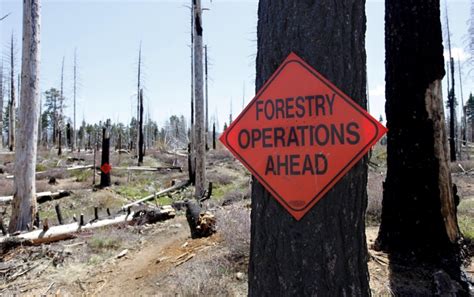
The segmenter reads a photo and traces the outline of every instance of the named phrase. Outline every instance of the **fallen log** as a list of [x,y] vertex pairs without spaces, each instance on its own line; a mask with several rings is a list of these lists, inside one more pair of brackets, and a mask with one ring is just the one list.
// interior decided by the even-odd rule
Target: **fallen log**
[[79,166],[74,166],[66,168],[67,172],[68,171],[83,169],[91,169],[95,166],[93,165],[77,165]]
[[175,191],[185,187],[189,185],[190,183],[189,181],[185,181],[178,184],[169,188],[165,189],[161,191],[145,197],[141,199],[131,203],[127,204],[122,207],[122,210],[128,209],[130,207],[153,199],[173,191]]
[[[153,223],[175,217],[175,213],[171,206],[166,206],[153,211],[153,215],[145,216],[132,212],[113,218],[90,222],[81,226],[81,224],[76,222],[64,225],[50,227],[46,230],[42,229],[20,234],[15,236],[10,236],[0,237],[0,247],[21,244],[26,244],[35,245],[63,240],[66,239],[75,238],[77,232],[108,226],[121,223],[127,223],[131,224],[140,223]],[[151,211],[141,211],[145,214]],[[145,221],[147,217],[152,221]],[[161,219],[157,220],[159,216]]]
[[161,167],[116,167],[113,169],[118,170],[139,171],[159,171],[168,170],[166,171],[175,170],[182,171],[182,167],[178,166],[165,166]]
[[191,238],[195,239],[197,238],[208,237],[216,232],[216,221],[215,216],[211,213],[207,211],[201,213],[201,208],[195,201],[187,200],[185,201],[186,211],[186,216],[191,233]]
[[[49,192],[51,191],[37,193],[36,198],[37,196],[37,201],[38,203],[42,203],[53,200],[59,199],[65,197],[70,196],[72,192],[70,191],[61,190],[57,192]],[[13,200],[13,196],[2,196],[4,197],[0,197],[0,205],[3,204],[8,204]]]

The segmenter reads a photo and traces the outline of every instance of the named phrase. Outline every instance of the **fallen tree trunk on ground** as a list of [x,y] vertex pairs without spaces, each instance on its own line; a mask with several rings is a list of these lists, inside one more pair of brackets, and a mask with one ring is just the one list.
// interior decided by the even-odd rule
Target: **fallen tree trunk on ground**
[[[53,200],[59,199],[65,197],[70,196],[72,192],[70,191],[61,190],[57,192],[49,192],[51,191],[37,193],[36,195],[37,201],[38,203],[42,203]],[[2,196],[4,197],[0,197],[0,205],[3,204],[9,204],[13,200],[13,196]]]
[[118,216],[118,217],[94,221],[88,223],[81,226],[81,222],[76,222],[69,224],[50,227],[37,230],[13,236],[0,237],[0,245],[23,244],[30,244],[34,245],[53,242],[73,238],[77,232],[108,226],[121,223],[135,224],[156,223],[156,222],[174,218],[175,212],[171,206],[165,206],[157,210],[143,210],[136,213],[132,212]]
[[122,207],[122,209],[127,209],[132,206],[148,201],[163,195],[180,189],[185,187],[189,185],[190,183],[189,181],[185,181],[178,184],[172,187],[165,189],[161,191],[148,196],[134,202],[127,204]]
[[93,165],[79,165],[77,166],[73,166],[65,169],[68,171],[83,169],[91,169],[95,166]]
[[186,211],[186,217],[190,228],[191,234],[191,238],[195,239],[196,238],[208,237],[216,232],[216,221],[215,216],[211,213],[207,211],[201,213],[201,207],[194,201],[188,200],[185,201]]
[[117,167],[113,168],[116,170],[120,170],[139,171],[153,171],[172,170],[177,170],[181,172],[182,171],[182,167],[178,166],[164,166],[162,167]]

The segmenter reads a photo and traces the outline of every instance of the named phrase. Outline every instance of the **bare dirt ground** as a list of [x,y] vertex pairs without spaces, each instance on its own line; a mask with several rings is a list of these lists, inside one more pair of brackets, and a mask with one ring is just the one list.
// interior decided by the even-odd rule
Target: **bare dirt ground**
[[[247,275],[250,223],[249,193],[250,185],[250,175],[230,154],[222,149],[210,152],[208,179],[214,183],[212,199],[204,207],[216,215],[218,224],[217,233],[210,237],[192,240],[183,211],[178,211],[175,218],[167,221],[139,226],[121,224],[78,233],[74,239],[38,246],[22,246],[0,253],[0,295],[112,296],[247,296]],[[145,160],[146,166],[163,166],[174,165],[183,166],[184,171],[144,172],[128,172],[124,170],[113,170],[112,178],[113,186],[104,190],[92,190],[93,170],[67,171],[65,167],[92,164],[92,153],[70,154],[85,160],[67,162],[67,156],[59,158],[52,152],[43,152],[39,161],[41,169],[47,173],[39,177],[38,185],[43,191],[72,190],[72,196],[39,204],[41,218],[48,218],[52,225],[56,224],[55,205],[60,204],[67,222],[73,222],[73,217],[83,213],[88,220],[93,217],[93,207],[99,207],[102,217],[106,208],[110,208],[115,215],[122,205],[169,186],[173,180],[183,180],[187,178],[185,158],[175,154],[151,150]],[[371,246],[377,236],[380,213],[382,188],[381,184],[384,178],[383,153],[379,152],[373,159],[376,165],[369,170],[369,202],[366,234],[369,253],[370,286],[375,296],[392,296],[394,286],[401,286],[420,295],[431,292],[430,283],[421,281],[415,288],[407,279],[398,279],[395,285],[389,266],[389,260],[386,254],[372,250]],[[456,171],[453,176],[462,198],[460,213],[467,232],[471,232],[474,215],[474,174]],[[0,152],[0,165],[4,172],[0,177],[0,196],[12,195],[12,180],[5,177],[12,174],[11,154]],[[149,207],[166,204],[192,197],[193,188],[189,187],[148,203]],[[111,163],[121,167],[133,166],[137,159],[113,153]],[[0,206],[0,213],[7,222],[10,211],[9,206]],[[420,270],[414,277],[430,279],[425,270]],[[56,176],[57,184],[48,184],[49,176]],[[473,268],[472,264],[465,269],[472,276]]]

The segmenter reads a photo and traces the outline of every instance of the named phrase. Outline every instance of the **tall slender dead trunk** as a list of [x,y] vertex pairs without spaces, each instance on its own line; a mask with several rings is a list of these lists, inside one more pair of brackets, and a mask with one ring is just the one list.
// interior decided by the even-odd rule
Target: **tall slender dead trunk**
[[208,105],[208,58],[207,45],[204,46],[205,52],[205,147],[207,152],[209,149],[208,145],[209,131],[209,127],[208,110],[209,112]]
[[101,172],[100,187],[103,187],[102,188],[111,186],[111,178],[110,171],[111,167],[109,155],[110,155],[110,120],[107,120],[105,127],[103,128],[102,139],[102,149],[101,168]]
[[143,125],[143,89],[140,90],[139,103],[140,108],[139,113],[139,141],[138,160],[138,164],[140,167],[143,163],[144,151],[144,144]]
[[73,85],[73,135],[72,150],[76,149],[77,144],[76,127],[76,106],[77,86],[77,49],[75,49],[74,53],[73,80],[74,78]]
[[[252,187],[251,237],[249,272],[249,296],[370,296],[364,216],[367,203],[367,159],[363,158],[301,220],[297,222],[254,177]],[[256,77],[256,90],[260,89],[290,52],[294,52],[316,69],[361,106],[366,107],[366,56],[364,43],[366,18],[364,1],[355,0],[349,1],[288,1],[260,0],[258,11]]]
[[19,108],[19,125],[16,151],[15,158],[15,176],[14,183],[15,191],[12,208],[12,214],[9,229],[10,233],[20,230],[26,230],[29,226],[31,227],[37,211],[36,202],[35,171],[36,163],[38,130],[40,91],[39,83],[40,53],[40,0],[25,0],[23,3],[23,34],[21,80],[21,100]]
[[15,150],[15,143],[16,121],[16,97],[15,93],[14,70],[14,52],[13,33],[11,37],[10,58],[10,90],[9,113],[9,139],[8,143],[10,152]]
[[384,184],[381,226],[375,246],[390,253],[394,258],[400,256],[417,259],[422,262],[438,265],[447,270],[451,276],[459,280],[460,276],[460,261],[457,243],[459,232],[457,224],[456,209],[449,165],[449,154],[443,108],[441,81],[445,73],[444,69],[442,35],[440,19],[440,0],[412,0],[408,1],[386,0],[385,20],[386,74],[386,113],[388,130],[387,139],[387,176]]
[[3,62],[1,62],[0,67],[0,148],[3,148],[3,123],[4,119],[3,115],[4,101],[4,77],[3,66]]
[[194,62],[194,33],[195,35],[194,28],[195,28],[194,13],[195,9],[194,0],[191,0],[191,9],[190,7],[191,15],[191,56],[190,54],[191,62],[191,100],[190,105],[191,110],[190,129],[190,142],[188,150],[189,157],[188,158],[188,168],[190,180],[191,184],[195,185],[195,171],[196,167],[195,160],[195,135],[194,128],[195,130],[194,123],[195,119],[194,108],[194,103],[195,88],[194,83],[195,79]]
[[456,138],[457,140],[455,127],[456,125],[456,121],[455,104],[456,106],[455,97],[455,89],[454,66],[454,61],[452,56],[450,35],[451,35],[449,27],[449,22],[447,4],[446,5],[446,11],[445,9],[446,17],[447,38],[449,58],[450,74],[451,79],[450,83],[450,88],[448,91],[448,103],[450,112],[449,133],[449,138],[450,158],[451,162],[456,161]]
[[205,192],[206,174],[205,170],[206,162],[205,137],[205,112],[203,88],[203,38],[202,17],[201,0],[194,0],[194,33],[195,38],[194,43],[194,59],[195,81],[195,103],[196,111],[195,136],[196,169],[195,182],[195,199],[201,199]]
[[62,156],[62,134],[64,129],[64,125],[63,118],[64,117],[63,113],[64,93],[64,64],[65,58],[63,55],[61,70],[60,92],[59,105],[58,129],[58,156]]
[[141,63],[142,55],[141,57],[142,51],[142,45],[140,41],[139,52],[138,60],[137,79],[137,108],[136,129],[136,149],[137,157],[139,157],[140,151],[140,128],[139,124],[140,110],[140,100],[141,80]]

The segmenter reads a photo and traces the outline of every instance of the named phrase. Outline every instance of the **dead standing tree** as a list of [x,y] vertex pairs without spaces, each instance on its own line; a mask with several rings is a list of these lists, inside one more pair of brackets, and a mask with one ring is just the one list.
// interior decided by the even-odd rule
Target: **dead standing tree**
[[138,141],[139,139],[138,152],[138,166],[140,166],[143,164],[144,150],[144,143],[143,122],[143,111],[144,113],[143,106],[143,89],[140,89],[139,96],[139,108],[140,106],[139,113],[139,136]]
[[[137,158],[139,158],[140,150],[140,136],[141,138],[140,131],[139,119],[140,117],[140,105],[141,107],[140,100],[141,82],[141,78],[142,72],[141,74],[142,54],[142,45],[140,41],[139,52],[138,60],[137,77],[137,106],[136,137],[136,150]],[[140,165],[140,161],[138,161],[138,165]]]
[[449,164],[449,155],[443,108],[441,81],[444,75],[443,51],[439,0],[414,0],[408,1],[386,0],[385,20],[386,74],[386,111],[388,131],[387,138],[387,175],[384,185],[381,224],[375,247],[388,252],[392,259],[405,259],[411,263],[419,262],[436,266],[446,270],[454,280],[460,280],[459,233],[456,214],[455,196],[452,185]]
[[4,97],[4,78],[3,65],[3,61],[0,65],[0,148],[3,148],[3,122],[4,118],[3,117]]
[[[456,104],[455,93],[454,63],[452,55],[451,46],[451,35],[449,27],[449,20],[448,16],[447,3],[445,12],[446,14],[446,23],[448,48],[449,58],[450,76],[451,80],[450,84],[450,88],[448,91],[448,104],[450,112],[449,125],[449,133],[450,131],[449,140],[450,154],[450,158],[451,162],[456,161],[456,117],[455,108]],[[448,80],[449,82],[449,75]]]
[[8,139],[9,150],[14,152],[15,146],[15,142],[16,120],[16,98],[15,89],[14,74],[15,76],[14,69],[14,64],[15,60],[14,55],[14,46],[13,33],[11,37],[10,56],[10,100],[8,106],[9,119],[8,134],[9,138]]
[[203,38],[202,17],[201,0],[194,0],[194,59],[195,81],[195,96],[196,118],[194,133],[196,159],[195,192],[195,198],[198,200],[202,198],[206,189],[206,174],[205,170],[206,162],[205,137],[205,112],[203,88]]
[[111,184],[111,180],[110,173],[111,167],[109,158],[110,152],[110,120],[107,120],[106,124],[102,131],[103,136],[102,147],[101,173],[100,187],[105,188],[105,187],[109,187]]
[[[296,221],[254,177],[252,187],[251,237],[249,272],[249,296],[370,296],[364,216],[367,203],[367,159],[363,157],[319,202],[300,221]],[[260,89],[282,61],[293,51],[322,74],[361,106],[366,107],[366,55],[364,46],[366,17],[364,1],[287,1],[259,0],[258,18],[258,49],[256,63],[256,90]]]
[[194,69],[194,29],[195,25],[194,18],[194,0],[191,0],[191,5],[190,9],[191,13],[191,56],[190,54],[191,62],[191,93],[190,100],[191,98],[190,106],[191,110],[190,123],[190,142],[188,146],[188,170],[190,182],[194,185],[195,183],[195,135],[194,128],[195,130],[194,123],[195,118],[194,111],[194,100],[195,90],[194,83],[195,79],[194,74],[195,76]]
[[16,154],[15,157],[15,177],[14,181],[15,189],[15,193],[13,201],[12,212],[9,228],[10,233],[20,230],[25,230],[31,227],[37,211],[36,202],[35,171],[36,163],[38,128],[40,87],[39,89],[40,45],[40,0],[25,0],[23,3],[23,34],[21,82],[21,99],[19,110],[19,124]]
[[64,129],[64,63],[65,59],[64,56],[62,60],[61,73],[60,89],[59,106],[58,129],[58,156],[62,156],[62,136]]

